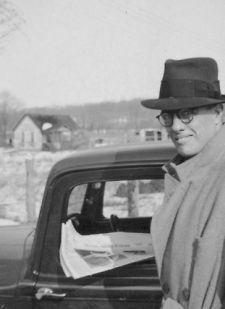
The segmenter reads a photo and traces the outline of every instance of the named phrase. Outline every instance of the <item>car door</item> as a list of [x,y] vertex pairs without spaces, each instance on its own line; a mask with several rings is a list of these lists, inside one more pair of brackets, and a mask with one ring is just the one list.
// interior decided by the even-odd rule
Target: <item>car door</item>
[[29,267],[29,258],[34,238],[35,222],[31,222],[23,223],[19,221],[0,218],[0,233],[0,308],[6,308],[10,309],[17,308],[29,309],[32,308],[32,303],[34,280],[30,275],[26,283],[26,297],[23,299],[22,292],[19,297],[17,293],[20,285],[20,280],[24,281],[22,277]]
[[[117,207],[111,207],[116,201],[121,204],[129,182],[145,182],[162,179],[163,175],[160,166],[152,166],[130,167],[122,166],[118,168],[93,169],[79,172],[68,173],[56,178],[52,184],[50,192],[45,197],[50,206],[42,212],[40,220],[45,220],[45,231],[39,241],[43,242],[43,246],[40,263],[37,270],[38,274],[34,292],[33,308],[102,308],[106,309],[111,308],[141,308],[159,308],[162,295],[157,274],[154,257],[105,271],[91,274],[76,278],[66,276],[60,257],[60,246],[62,239],[62,224],[72,219],[74,228],[82,235],[112,232],[118,228],[124,231],[140,232],[143,226],[147,227],[149,233],[150,216],[145,215],[138,217],[130,217],[124,212],[121,218],[121,210]],[[118,224],[112,221],[114,217]],[[110,199],[114,196],[110,206]],[[116,191],[118,196],[114,195]]]

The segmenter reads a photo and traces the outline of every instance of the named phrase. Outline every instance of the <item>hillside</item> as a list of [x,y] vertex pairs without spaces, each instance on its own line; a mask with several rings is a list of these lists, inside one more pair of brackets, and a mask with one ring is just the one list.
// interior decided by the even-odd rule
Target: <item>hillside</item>
[[36,108],[24,110],[24,112],[43,113],[63,114],[67,114],[71,116],[76,119],[81,128],[92,129],[103,129],[126,128],[137,129],[149,127],[159,127],[158,121],[155,117],[160,112],[144,108],[140,103],[140,99],[129,100],[131,101],[109,102],[105,102],[95,103],[80,105],[66,105],[61,107]]

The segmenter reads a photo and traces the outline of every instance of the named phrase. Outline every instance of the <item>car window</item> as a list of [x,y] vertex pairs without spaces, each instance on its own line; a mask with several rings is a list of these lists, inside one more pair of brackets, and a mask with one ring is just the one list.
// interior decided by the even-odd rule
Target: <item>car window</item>
[[150,224],[151,218],[158,207],[162,202],[164,194],[164,185],[163,179],[120,179],[118,180],[105,180],[80,184],[74,187],[70,192],[68,202],[67,219],[62,223],[60,253],[60,264],[65,275],[77,279],[96,274],[103,271],[108,271],[121,266],[136,262],[141,262],[154,256],[150,234]]
[[103,215],[106,217],[110,217],[112,214],[121,217],[131,217],[148,216],[152,216],[157,208],[162,202],[163,197],[164,193],[164,187],[163,180],[159,179],[149,180],[129,180],[121,181],[107,182],[105,188],[104,200]]
[[[88,196],[89,202],[91,201],[93,205],[92,212],[96,211],[108,219],[112,214],[122,218],[149,216],[152,216],[157,208],[162,202],[164,194],[164,181],[161,179],[141,179],[137,180],[128,180],[108,181],[104,183],[104,188],[102,194],[102,206],[100,200],[96,201],[97,205],[93,202],[96,198],[94,195],[100,194],[98,190],[100,190],[101,183],[92,183],[92,196]],[[71,191],[68,202],[68,208],[67,215],[69,216],[74,213],[81,213],[84,204],[88,186],[87,184],[82,184],[77,186]]]

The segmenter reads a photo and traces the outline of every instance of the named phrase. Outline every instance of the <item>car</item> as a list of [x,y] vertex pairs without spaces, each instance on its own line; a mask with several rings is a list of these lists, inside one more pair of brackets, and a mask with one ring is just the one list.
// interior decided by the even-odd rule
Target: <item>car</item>
[[83,272],[82,263],[73,260],[73,254],[76,250],[67,244],[68,249],[75,273],[79,273],[79,277],[68,275],[66,266],[62,262],[63,227],[69,224],[81,241],[81,248],[83,239],[93,239],[86,245],[91,246],[89,253],[93,254],[94,242],[98,246],[103,236],[112,235],[145,235],[145,240],[150,238],[150,227],[152,216],[163,198],[163,181],[164,173],[161,166],[175,155],[174,147],[160,142],[150,144],[128,145],[81,151],[56,163],[50,172],[47,180],[40,212],[37,222],[32,222],[21,225],[5,226],[0,226],[0,308],[79,308],[102,308],[106,309],[133,308],[160,308],[162,293],[159,282],[154,254],[146,255],[141,252],[128,252],[132,257],[127,263],[125,258],[121,265],[100,268],[96,267],[99,261],[106,261],[105,252],[94,252],[95,259],[90,266],[90,273]]

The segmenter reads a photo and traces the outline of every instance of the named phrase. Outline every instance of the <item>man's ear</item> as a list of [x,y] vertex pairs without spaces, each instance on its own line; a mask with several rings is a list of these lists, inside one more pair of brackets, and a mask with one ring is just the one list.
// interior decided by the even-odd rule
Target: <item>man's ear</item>
[[217,114],[222,114],[223,112],[223,104],[220,103],[215,105],[215,110]]
[[223,104],[217,104],[214,109],[216,114],[216,118],[217,122],[216,120],[217,123],[215,124],[220,125],[221,125],[223,121]]

